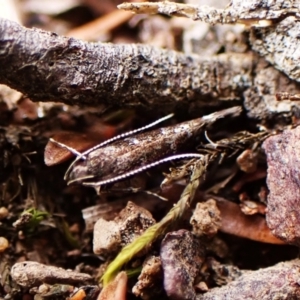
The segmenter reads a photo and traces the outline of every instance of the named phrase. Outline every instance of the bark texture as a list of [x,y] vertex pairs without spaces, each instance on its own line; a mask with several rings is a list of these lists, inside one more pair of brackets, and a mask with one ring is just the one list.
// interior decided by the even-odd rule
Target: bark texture
[[202,58],[198,56],[188,56],[174,51],[164,50],[145,45],[117,45],[97,43],[89,43],[36,29],[27,29],[13,22],[0,18],[0,82],[16,89],[27,95],[34,101],[59,101],[69,104],[75,104],[97,106],[102,104],[106,106],[134,106],[169,107],[170,111],[176,104],[200,101],[204,103],[208,101],[240,99],[242,91],[249,86],[253,60],[251,55],[222,55],[209,58]]

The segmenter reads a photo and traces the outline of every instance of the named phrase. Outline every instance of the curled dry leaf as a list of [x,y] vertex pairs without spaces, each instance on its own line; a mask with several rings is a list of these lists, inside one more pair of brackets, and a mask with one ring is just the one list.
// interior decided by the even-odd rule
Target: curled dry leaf
[[217,205],[221,213],[221,217],[222,223],[220,230],[222,232],[253,240],[266,243],[277,244],[285,244],[273,235],[267,225],[264,217],[260,215],[245,215],[241,210],[238,204],[228,201],[219,197],[212,197],[217,201]]
[[[83,133],[78,133],[78,131],[68,131],[62,130],[57,132],[53,134],[52,138],[56,141],[61,143],[78,151],[78,152],[82,152],[94,146],[103,141],[112,137],[117,133],[118,129],[117,127],[105,125],[99,121],[94,124],[86,129]],[[45,148],[44,159],[46,165],[50,166],[62,163],[62,162],[66,161],[74,156],[70,151],[54,143],[49,140]]]

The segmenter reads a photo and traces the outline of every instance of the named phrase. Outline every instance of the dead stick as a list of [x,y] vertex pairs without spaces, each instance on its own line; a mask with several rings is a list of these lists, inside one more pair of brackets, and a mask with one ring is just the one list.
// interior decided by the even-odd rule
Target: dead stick
[[249,54],[222,55],[206,58],[198,56],[189,56],[173,51],[160,49],[145,45],[118,45],[99,43],[90,43],[66,37],[62,37],[52,33],[36,29],[27,29],[12,21],[0,19],[0,82],[20,91],[35,101],[57,101],[69,104],[112,107],[141,107],[172,110],[176,105],[184,105],[196,101],[200,101],[202,105],[213,105],[220,100],[240,100],[243,91],[248,88],[255,59]]

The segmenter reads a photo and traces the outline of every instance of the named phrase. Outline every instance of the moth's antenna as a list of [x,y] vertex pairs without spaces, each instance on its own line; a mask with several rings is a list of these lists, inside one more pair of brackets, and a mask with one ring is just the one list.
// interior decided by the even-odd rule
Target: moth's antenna
[[76,156],[84,157],[85,160],[86,156],[85,158],[82,153],[79,152],[75,149],[66,145],[66,144],[61,143],[57,141],[52,138],[48,139],[53,143],[56,144],[62,148],[64,148],[71,152],[72,153]]
[[122,139],[126,137],[137,133],[148,129],[160,123],[173,117],[175,115],[172,113],[149,124],[140,128],[124,133],[123,133],[105,141],[93,147],[82,153],[82,155],[86,155],[95,150],[104,146],[117,140]]
[[87,175],[89,176],[85,176],[78,178],[68,181],[67,185],[69,185],[73,183],[87,179],[90,179],[96,177],[93,175]]
[[204,132],[205,137],[210,144],[216,149],[217,149],[218,145],[219,144],[214,143],[208,136],[206,129]]
[[112,183],[123,180],[127,178],[147,170],[156,166],[163,163],[178,159],[193,158],[203,158],[204,155],[196,153],[189,153],[185,154],[180,154],[171,156],[157,161],[147,165],[141,167],[132,171],[127,172],[118,176],[109,179],[96,182],[83,182],[82,185],[87,186],[95,187]]
[[160,123],[173,117],[175,115],[172,113],[149,124],[140,128],[124,133],[123,133],[105,141],[89,149],[77,156],[75,160],[71,163],[66,172],[64,176],[64,180],[67,180],[68,177],[72,167],[79,159],[86,159],[86,155],[90,154],[89,153],[102,147],[117,140],[125,138],[129,136],[148,129]]

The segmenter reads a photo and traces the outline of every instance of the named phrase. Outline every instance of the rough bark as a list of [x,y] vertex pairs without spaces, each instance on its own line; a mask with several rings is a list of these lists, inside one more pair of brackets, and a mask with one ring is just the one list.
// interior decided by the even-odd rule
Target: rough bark
[[278,69],[288,75],[290,78],[300,82],[300,54],[299,50],[300,40],[299,34],[300,28],[300,19],[294,16],[289,16],[274,26],[262,28],[253,28],[251,31],[250,41],[253,49],[263,56],[273,65]]

